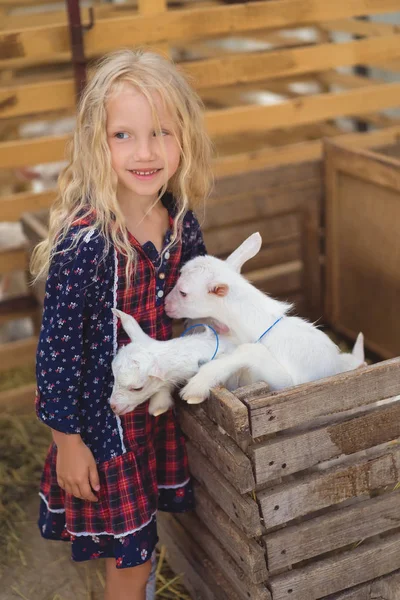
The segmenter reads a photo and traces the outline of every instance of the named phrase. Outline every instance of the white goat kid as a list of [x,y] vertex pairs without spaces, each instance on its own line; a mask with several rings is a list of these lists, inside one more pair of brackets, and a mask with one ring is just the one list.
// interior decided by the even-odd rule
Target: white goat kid
[[[197,257],[188,262],[182,269],[181,275],[175,287],[166,298],[165,305],[167,314],[173,318],[211,318],[220,323],[221,331],[228,330],[238,346],[234,352],[203,366],[181,391],[182,398],[191,403],[198,403],[206,399],[212,387],[222,384],[238,370],[247,371],[250,379],[255,382],[262,380],[268,383],[272,391],[319,379],[355,368],[364,364],[363,337],[360,333],[351,355],[342,353],[330,338],[312,324],[298,317],[286,315],[293,306],[272,298],[257,289],[240,274],[240,269],[245,262],[257,254],[261,246],[261,236],[255,232],[224,261],[211,256]],[[263,338],[256,343],[265,332]]]
[[[175,386],[185,382],[199,370],[199,364],[210,360],[216,349],[216,337],[208,327],[204,332],[164,341],[155,340],[147,335],[133,317],[116,309],[112,309],[114,315],[120,318],[123,327],[130,338],[131,342],[119,350],[112,363],[112,368],[115,382],[110,401],[111,407],[115,413],[121,415],[134,410],[137,406],[150,398],[149,409],[150,414],[157,416],[167,411],[173,404],[171,393]],[[229,342],[220,338],[219,343],[220,351],[229,347]]]

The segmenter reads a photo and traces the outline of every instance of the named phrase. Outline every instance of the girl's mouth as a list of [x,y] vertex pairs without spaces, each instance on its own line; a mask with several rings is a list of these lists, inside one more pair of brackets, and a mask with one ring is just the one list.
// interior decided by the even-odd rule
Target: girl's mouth
[[154,179],[161,170],[162,169],[153,169],[151,170],[129,170],[129,171],[135,178],[146,181],[153,179]]

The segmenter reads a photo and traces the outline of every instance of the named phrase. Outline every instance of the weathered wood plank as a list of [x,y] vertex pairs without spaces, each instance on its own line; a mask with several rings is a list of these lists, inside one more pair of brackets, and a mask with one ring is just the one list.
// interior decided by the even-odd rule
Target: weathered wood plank
[[394,24],[355,19],[335,21],[321,24],[320,29],[331,32],[337,31],[349,33],[355,36],[385,36],[399,33],[399,26]]
[[254,466],[254,470],[257,486],[277,478],[304,470],[321,462],[342,455],[348,455],[396,439],[400,437],[400,402],[396,402],[392,406],[379,408],[368,414],[296,435],[288,435],[272,441],[258,444],[252,447],[252,455]]
[[0,392],[0,409],[2,413],[7,412],[5,413],[19,414],[34,413],[34,407],[36,387],[36,383],[31,383],[20,387]]
[[355,587],[350,590],[329,596],[324,600],[398,600],[398,591],[400,588],[400,572],[396,572]]
[[[242,273],[246,275],[246,273],[263,268],[271,267],[294,261],[301,260],[302,256],[301,249],[301,240],[295,240],[293,241],[278,243],[262,248],[258,254],[252,259],[243,265]],[[226,258],[226,255],[222,257],[219,258]]]
[[206,245],[209,253],[213,255],[218,255],[231,252],[233,248],[237,247],[238,240],[243,240],[255,231],[259,231],[266,243],[269,244],[286,241],[291,241],[299,239],[301,232],[301,226],[299,218],[297,214],[289,214],[271,218],[267,220],[259,221],[257,230],[253,222],[238,224],[221,229],[217,232],[206,231],[204,236]]
[[341,591],[391,572],[400,568],[400,534],[396,534],[381,541],[374,542],[326,559],[317,562],[301,569],[295,569],[286,574],[271,578],[271,587],[274,600],[287,600],[288,596],[292,600],[316,600],[330,594]]
[[193,489],[195,489],[196,507],[195,511],[197,516],[211,531],[225,549],[235,561],[239,567],[244,570],[252,582],[256,583],[260,583],[267,580],[268,574],[266,563],[265,551],[259,543],[248,537],[243,533],[217,504],[213,501],[211,497],[196,481]]
[[67,80],[45,81],[38,83],[33,83],[22,85],[16,85],[0,88],[0,118],[9,118],[43,113],[60,110],[74,108],[75,98],[74,82],[72,78]]
[[209,399],[203,405],[204,411],[210,419],[216,423],[231,437],[239,444],[251,441],[248,408],[236,396],[224,388],[214,388]]
[[[359,40],[337,44],[319,44],[304,48],[286,48],[274,51],[239,54],[183,63],[182,68],[192,79],[197,90],[231,85],[279,79],[331,69],[341,66],[349,66],[357,64],[369,64],[374,61],[386,62],[400,57],[398,35],[387,35],[373,39]],[[0,90],[0,118],[8,118],[64,109],[74,108],[74,83],[72,78],[61,81],[50,81],[5,87]]]
[[212,498],[242,531],[247,535],[251,537],[255,537],[259,536],[263,533],[263,529],[261,525],[259,509],[255,500],[249,495],[241,496],[229,482],[223,477],[215,466],[188,440],[187,447],[189,459],[189,464],[191,473]]
[[[269,168],[283,166],[311,161],[320,160],[322,155],[322,140],[298,143],[278,148],[269,148],[217,158],[214,162],[214,173],[216,177],[230,177],[231,175]],[[34,140],[19,140],[0,143],[0,163],[3,168],[16,168],[28,165],[65,160],[65,146],[70,137],[66,136],[44,137]],[[356,145],[361,148],[396,143],[400,134],[400,127],[396,126],[365,133],[348,134],[337,136],[340,143],[349,146]],[[276,178],[279,182],[278,172]]]
[[198,88],[210,88],[230,85],[243,84],[260,81],[265,82],[271,79],[277,80],[292,76],[308,74],[344,66],[350,66],[358,64],[369,64],[371,60],[383,62],[400,57],[398,34],[383,37],[339,43],[318,44],[303,48],[286,48],[264,52],[250,53],[211,58],[188,64],[183,67],[193,77]]
[[[400,286],[398,266],[400,247],[396,224],[400,217],[400,163],[398,159],[377,153],[362,151],[353,152],[338,145],[326,144],[326,249],[327,255],[325,300],[326,318],[340,332],[344,332],[354,339],[359,330],[363,330],[366,347],[386,358],[397,357],[400,353],[400,322],[397,309]],[[372,288],[380,301],[375,304],[373,313],[358,301],[360,297],[364,297]],[[354,227],[354,218],[359,216],[359,229]],[[353,201],[354,197],[361,199],[357,206]],[[379,208],[375,203],[379,195]],[[374,226],[379,218],[379,228]],[[374,247],[379,248],[379,253],[374,252]],[[375,244],[371,247],[371,235]]]
[[56,195],[56,190],[51,190],[37,194],[26,192],[15,194],[8,196],[4,196],[0,198],[0,221],[16,221],[20,220],[21,216],[24,212],[35,212],[42,209],[49,208],[55,199]]
[[0,345],[0,372],[17,367],[19,367],[30,363],[34,363],[35,359],[35,354],[38,341],[36,337],[33,337],[25,339],[6,343]]
[[[303,263],[299,260],[270,267],[263,268],[246,272],[245,277],[254,285],[259,289],[271,295],[275,296],[279,295],[292,294],[301,290],[302,288]],[[256,225],[253,230],[257,230]]]
[[[237,222],[249,221],[253,219],[268,218],[305,209],[316,210],[321,200],[322,192],[322,180],[309,180],[297,185],[283,185],[272,189],[266,186],[262,188],[256,189],[253,183],[249,182],[250,177],[242,174],[237,177],[238,187],[240,184],[239,179],[244,178],[252,187],[248,191],[225,197],[220,196],[211,198],[208,202],[207,210],[203,230],[213,229]],[[218,180],[216,186],[218,190]]]
[[[193,40],[220,34],[265,29],[274,29],[339,19],[366,14],[375,14],[398,11],[398,0],[349,0],[338,0],[334,3],[322,3],[317,0],[273,0],[228,6],[218,6],[167,11],[161,21],[154,20],[154,14],[101,19],[85,36],[85,50],[88,57],[96,56],[122,46],[130,46],[135,39],[135,45],[150,44],[157,42],[174,42],[187,39]],[[9,32],[0,36],[2,67],[8,67],[40,62],[66,60],[70,53],[70,43],[67,24],[56,25]]]
[[[270,196],[273,197],[283,191],[287,190],[289,194],[294,189],[301,189],[311,184],[319,185],[322,177],[322,164],[317,160],[308,160],[306,156],[300,164],[287,164],[272,168],[267,168],[255,171],[253,170],[251,174],[235,173],[228,176],[223,176],[216,181],[215,190],[210,199],[211,206],[216,206],[220,203],[224,203],[228,198],[233,200],[240,195],[248,197],[252,197],[253,192],[264,192],[264,196],[261,196],[260,201],[268,204]],[[268,207],[263,207],[263,210],[268,210]],[[274,148],[275,152],[280,148]],[[398,132],[400,136],[400,126]],[[277,210],[276,212],[286,212]]]
[[4,250],[0,251],[0,275],[11,273],[17,270],[26,270],[28,266],[28,255],[25,247],[20,248],[13,248],[8,250]]
[[0,143],[0,160],[1,168],[9,169],[51,162],[65,160],[66,144],[70,137],[66,134],[61,136],[47,137],[44,136],[38,139],[24,140],[13,140]]
[[[266,148],[219,157],[214,164],[214,173],[217,177],[243,173],[268,168],[291,164],[296,164],[320,159],[322,155],[323,143],[320,139],[313,141],[291,144],[282,147]],[[344,134],[337,137],[341,144],[345,144],[350,147],[354,145],[361,147],[370,147],[382,145],[389,143],[396,143],[399,135],[399,128],[395,126],[369,132],[349,134]]]
[[398,159],[388,156],[383,156],[368,150],[357,151],[357,153],[348,148],[343,147],[339,144],[331,144],[327,142],[325,145],[325,153],[327,160],[334,160],[334,167],[338,171],[350,174],[365,180],[373,182],[380,186],[387,187],[400,193],[400,175],[398,169],[400,164]]
[[191,593],[193,597],[206,600],[241,600],[238,595],[223,575],[211,562],[208,557],[178,522],[172,516],[165,513],[159,513],[157,520],[157,528],[161,544],[165,545],[167,549],[167,561],[176,574],[181,574],[185,585]]
[[248,578],[242,568],[238,567],[236,563],[224,549],[211,532],[194,514],[188,514],[177,515],[176,518],[180,523],[207,555],[212,562],[223,574],[230,582],[240,598],[243,600],[271,600],[271,594],[264,585],[252,583]]
[[231,438],[220,432],[217,425],[212,422],[206,415],[200,406],[195,407],[181,406],[179,413],[181,428],[191,441],[218,469],[221,473],[235,488],[241,495],[254,489],[255,485],[251,463],[249,459]]
[[263,515],[265,527],[269,529],[289,522],[294,519],[340,503],[344,501],[387,486],[395,486],[400,479],[400,450],[398,446],[394,447],[389,444],[387,448],[374,452],[365,459],[353,458],[338,466],[332,467],[311,475],[300,477],[295,481],[278,485],[273,488],[261,490],[257,495]]
[[251,424],[252,434],[254,438],[293,427],[305,422],[311,422],[318,417],[342,412],[361,406],[368,405],[383,399],[393,397],[400,394],[400,384],[399,377],[400,357],[390,360],[307,384],[303,384],[287,390],[272,393],[262,398],[255,399],[251,404]]
[[368,86],[361,89],[353,89],[345,91],[312,95],[305,97],[292,99],[270,106],[245,106],[208,111],[206,115],[206,122],[208,130],[213,137],[235,133],[257,131],[261,128],[266,131],[281,127],[290,122],[292,126],[322,121],[342,116],[360,115],[398,106],[400,99],[400,84],[393,83]]
[[263,538],[267,549],[269,571],[272,576],[279,571],[286,570],[294,564],[325,553],[360,541],[397,527],[400,520],[400,504],[399,491],[393,491],[378,497],[364,501],[352,506],[336,510],[323,516],[308,520],[303,523],[271,533]]
[[19,296],[0,301],[0,325],[12,320],[26,318],[32,318],[36,316],[39,306],[35,298],[31,295],[26,294],[26,295]]
[[247,405],[253,400],[261,396],[263,397],[270,392],[269,386],[264,382],[258,382],[242,387],[238,388],[234,391],[234,395],[243,402]]

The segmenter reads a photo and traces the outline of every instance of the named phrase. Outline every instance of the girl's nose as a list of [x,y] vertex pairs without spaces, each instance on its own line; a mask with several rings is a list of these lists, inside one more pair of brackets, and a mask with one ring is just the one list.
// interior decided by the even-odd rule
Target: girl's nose
[[152,160],[155,158],[155,154],[154,140],[142,139],[137,144],[135,150],[135,160],[138,162],[144,162]]

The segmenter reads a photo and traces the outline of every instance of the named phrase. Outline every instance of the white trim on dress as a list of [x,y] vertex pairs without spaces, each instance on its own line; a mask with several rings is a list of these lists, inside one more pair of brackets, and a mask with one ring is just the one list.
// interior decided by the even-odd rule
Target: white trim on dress
[[91,532],[82,532],[76,533],[68,529],[67,530],[70,534],[76,537],[87,536],[91,536],[108,535],[112,536],[116,539],[118,539],[134,533],[141,530],[149,525],[156,513],[156,510],[151,516],[149,520],[145,523],[139,527],[128,531],[121,534],[115,534],[111,532],[103,532],[99,533]]
[[65,513],[65,509],[51,509],[49,506],[49,504],[46,498],[41,491],[40,493],[39,491],[39,495],[41,498],[45,503],[48,511],[54,513]]
[[175,485],[158,485],[158,489],[177,489],[186,486],[190,481],[190,476],[185,482]]
[[[117,308],[117,301],[118,279],[118,257],[116,249],[114,247],[114,267],[115,271],[114,275],[113,296],[113,302],[114,308]],[[115,358],[118,348],[117,331],[118,331],[117,327],[118,317],[113,313],[113,354]],[[124,442],[124,437],[122,425],[120,417],[117,415],[115,415],[122,448],[122,452],[124,455],[127,451]]]
[[83,239],[84,242],[87,243],[89,242],[96,230],[93,228],[94,229],[90,229],[86,234]]

